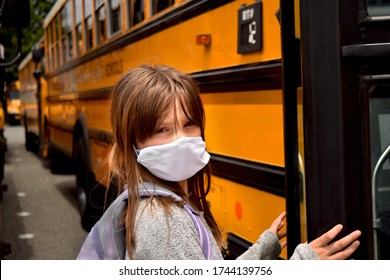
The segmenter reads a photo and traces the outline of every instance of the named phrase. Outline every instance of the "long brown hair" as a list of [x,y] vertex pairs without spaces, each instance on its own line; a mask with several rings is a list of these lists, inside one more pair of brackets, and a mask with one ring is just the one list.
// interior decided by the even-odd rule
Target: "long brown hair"
[[[133,258],[133,249],[135,245],[135,217],[138,209],[139,199],[137,184],[146,181],[160,185],[174,192],[198,208],[198,210],[203,211],[205,219],[212,231],[214,237],[219,245],[222,246],[222,238],[218,227],[208,207],[205,196],[210,187],[210,168],[209,164],[196,174],[187,180],[189,194],[188,198],[178,183],[166,181],[156,177],[141,165],[137,163],[137,156],[133,148],[137,142],[142,142],[152,136],[160,122],[165,118],[171,108],[175,108],[177,101],[184,113],[189,119],[200,127],[202,136],[204,140],[205,118],[203,106],[199,94],[199,87],[195,81],[186,74],[167,66],[155,66],[143,65],[125,73],[116,84],[111,97],[111,122],[114,140],[114,144],[110,154],[110,169],[116,175],[119,193],[126,184],[129,192],[128,207],[124,218],[126,227],[126,244],[129,257]],[[169,209],[169,204],[166,199],[164,206]],[[163,202],[164,199],[157,199]]]

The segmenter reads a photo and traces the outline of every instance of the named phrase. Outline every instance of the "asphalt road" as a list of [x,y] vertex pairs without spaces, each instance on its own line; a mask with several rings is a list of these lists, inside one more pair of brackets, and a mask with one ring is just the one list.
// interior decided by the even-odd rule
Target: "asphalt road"
[[48,168],[46,162],[39,158],[35,153],[25,151],[24,130],[22,126],[5,126],[5,135],[8,149],[6,155],[3,183],[8,184],[8,190],[3,195],[1,210],[1,238],[3,242],[11,244],[11,253],[2,257],[6,260],[74,260],[87,234],[81,227],[76,195],[75,176],[71,175],[53,175]]

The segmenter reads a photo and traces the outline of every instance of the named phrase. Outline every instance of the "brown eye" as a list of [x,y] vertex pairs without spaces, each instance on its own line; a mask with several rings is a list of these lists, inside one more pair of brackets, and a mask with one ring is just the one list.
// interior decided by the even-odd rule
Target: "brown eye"
[[167,132],[169,130],[166,128],[161,128],[157,130],[156,131],[155,133],[157,133],[155,134]]
[[190,121],[186,123],[185,126],[185,127],[197,125],[195,124],[197,123]]

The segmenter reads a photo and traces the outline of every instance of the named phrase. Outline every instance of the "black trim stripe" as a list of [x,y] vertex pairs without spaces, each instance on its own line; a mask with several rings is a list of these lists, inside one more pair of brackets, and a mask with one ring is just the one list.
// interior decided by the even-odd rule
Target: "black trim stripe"
[[113,144],[113,134],[110,132],[93,129],[89,129],[88,131],[89,135],[90,138],[103,142],[107,144]]
[[[249,249],[249,247],[253,245],[254,244],[242,238],[231,232],[230,231],[227,235],[228,249],[228,253],[229,253],[226,258],[226,259],[230,260],[234,260],[245,252]],[[284,259],[279,256],[277,259],[279,260],[283,260]]]
[[280,59],[274,61],[262,62],[258,63],[243,65],[221,69],[194,73],[191,76],[200,83],[202,93],[236,91],[261,90],[282,89],[282,67]]
[[111,92],[113,88],[111,87],[106,87],[108,88],[104,88],[96,89],[92,90],[82,91],[78,93],[71,93],[67,94],[67,93],[59,95],[48,96],[47,99],[48,102],[63,102],[75,100],[97,100],[108,99],[110,96]]
[[238,236],[233,233],[229,232],[227,235],[228,248],[229,252],[228,259],[235,259],[248,250],[251,245],[252,247],[252,243]]
[[211,154],[211,161],[213,172],[216,176],[230,180],[240,184],[247,185],[256,189],[260,190],[280,196],[285,198],[285,177],[284,168],[275,166],[268,165],[251,161],[244,160],[215,154]]
[[[282,87],[281,81],[282,77],[281,72],[281,62],[277,60],[264,63],[260,63],[243,65],[214,70],[198,72],[191,74],[191,77],[195,79],[199,84],[201,88],[201,93],[242,91],[253,90],[281,89]],[[107,87],[98,89],[83,91],[76,93],[67,93],[59,95],[55,95],[47,97],[48,102],[63,102],[75,100],[87,100],[108,99],[114,87]]]
[[49,120],[48,121],[47,123],[49,127],[53,127],[53,128],[65,131],[71,133],[73,132],[73,127],[71,125],[59,123],[58,122],[54,122]]
[[[109,144],[113,144],[113,137],[111,132],[104,131],[95,129],[89,129],[88,132],[90,138]],[[71,133],[73,133],[73,129],[74,130],[72,125],[57,123],[59,122],[48,121],[48,126],[64,131]]]
[[197,1],[191,1],[178,7],[167,13],[149,22],[137,29],[124,35],[113,41],[108,43],[102,47],[92,51],[81,57],[70,62],[54,71],[49,77],[58,75],[86,62],[118,49],[152,35],[175,25],[211,10],[220,7],[234,0],[199,0]]

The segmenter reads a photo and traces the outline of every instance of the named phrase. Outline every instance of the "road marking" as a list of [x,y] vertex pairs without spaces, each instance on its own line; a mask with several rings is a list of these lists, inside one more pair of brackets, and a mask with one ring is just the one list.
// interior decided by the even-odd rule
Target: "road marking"
[[19,212],[15,214],[20,217],[25,217],[30,216],[30,212],[28,212],[22,211],[24,212]]
[[17,192],[16,195],[18,197],[25,197],[27,194],[24,192]]
[[28,233],[24,233],[26,234],[21,234],[19,235],[19,239],[30,239],[34,238],[34,234]]

